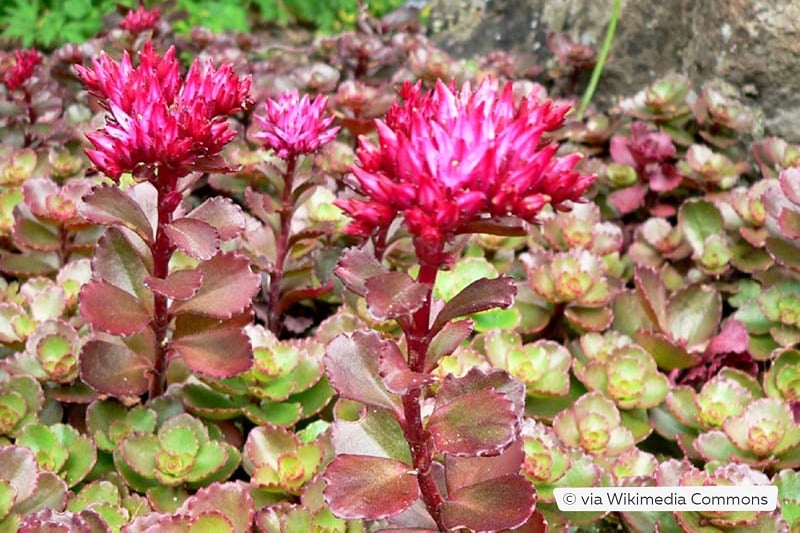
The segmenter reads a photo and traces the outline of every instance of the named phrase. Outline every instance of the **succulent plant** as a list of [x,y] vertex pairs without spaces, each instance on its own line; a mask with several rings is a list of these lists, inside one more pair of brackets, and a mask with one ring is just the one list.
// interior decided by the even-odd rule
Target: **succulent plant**
[[33,452],[22,446],[1,446],[0,451],[0,498],[0,527],[8,531],[16,531],[25,516],[45,510],[54,511],[62,510],[66,502],[67,488],[64,482],[54,473],[40,470]]
[[762,176],[766,181],[770,178],[777,178],[781,170],[791,167],[797,167],[800,163],[800,146],[789,143],[783,139],[776,137],[767,137],[753,142],[751,149],[753,156],[760,168]]
[[227,479],[239,465],[241,458],[239,451],[228,443],[210,436],[209,429],[200,421],[187,414],[181,414],[168,419],[153,433],[136,432],[125,436],[114,451],[114,463],[128,485],[139,492],[147,492],[152,501],[161,503],[157,507],[163,508],[165,501],[173,500],[182,488],[199,488]]
[[761,398],[750,403],[742,413],[727,417],[722,425],[722,430],[712,430],[699,436],[694,442],[695,449],[707,460],[729,461],[733,458],[738,462],[749,464],[755,468],[775,470],[786,468],[796,468],[800,463],[800,431],[789,406],[781,400],[774,398]]
[[619,410],[613,403],[598,392],[593,392],[580,397],[571,408],[563,411],[557,415],[553,421],[553,427],[560,440],[567,446],[581,448],[587,453],[594,455],[616,456],[634,447],[634,439],[632,433],[622,423]]
[[783,400],[792,404],[800,402],[800,352],[796,349],[787,349],[781,351],[772,363],[768,371],[764,374],[763,383],[765,394],[769,397]]
[[66,482],[68,487],[73,487],[82,481],[89,473],[94,466],[96,458],[96,451],[94,443],[91,439],[81,434],[71,426],[59,423],[49,426],[36,423],[26,426],[16,437],[15,442],[16,446],[23,446],[30,449],[34,452],[39,468],[56,473]]
[[27,426],[36,422],[38,414],[42,408],[45,400],[41,386],[35,379],[27,375],[10,375],[5,371],[0,370],[0,434],[13,437],[17,435]]
[[605,264],[598,256],[587,250],[579,250],[568,252],[555,253],[535,252],[527,253],[521,257],[528,274],[528,282],[535,293],[553,305],[552,320],[558,321],[562,314],[573,327],[580,331],[601,331],[610,325],[615,315],[608,305],[614,296],[615,290],[606,277]]
[[586,347],[592,342],[582,342],[582,357],[576,357],[574,364],[575,376],[590,390],[602,392],[606,397],[612,400],[619,409],[626,410],[651,408],[661,404],[669,390],[669,382],[666,376],[658,371],[656,363],[648,352],[633,343],[615,348],[609,353],[587,351]]
[[715,152],[706,145],[694,144],[687,151],[685,158],[680,161],[677,166],[679,172],[685,177],[693,181],[696,186],[704,190],[712,190],[717,189],[726,190],[730,189],[736,185],[740,177],[748,168],[747,162],[741,161],[737,163],[732,162],[726,155]]
[[195,384],[186,384],[183,389],[184,403],[189,411],[209,419],[225,420],[244,415],[256,424],[274,424],[288,428],[301,420],[315,415],[327,405],[333,394],[333,390],[325,379],[323,363],[324,345],[310,338],[302,341],[279,341],[272,332],[261,326],[252,325],[245,328],[253,350],[253,367],[239,376],[221,380],[206,379],[207,386]]
[[800,168],[792,168],[780,172],[778,183],[773,182],[764,193],[762,200],[767,213],[766,225],[769,231],[769,235],[766,240],[767,249],[777,262],[794,271],[800,271],[800,265],[797,259],[797,253],[800,247],[797,242],[800,237],[798,226],[800,219]]
[[656,81],[651,85],[634,96],[621,101],[618,106],[621,111],[627,115],[640,120],[649,120],[657,122],[669,122],[688,118],[691,111],[686,99],[690,89],[689,81],[686,77],[678,75],[670,75]]
[[324,450],[320,444],[313,442],[302,444],[297,436],[285,429],[272,426],[260,426],[251,431],[245,444],[243,458],[243,466],[250,476],[250,485],[267,491],[289,494],[299,494],[304,485],[314,476],[322,463]]
[[568,351],[556,342],[544,340],[524,344],[516,332],[495,330],[486,334],[482,341],[486,357],[493,367],[505,370],[513,377],[526,385],[526,394],[531,397],[531,401],[540,401],[547,398],[567,395],[570,388],[569,371],[572,359]]

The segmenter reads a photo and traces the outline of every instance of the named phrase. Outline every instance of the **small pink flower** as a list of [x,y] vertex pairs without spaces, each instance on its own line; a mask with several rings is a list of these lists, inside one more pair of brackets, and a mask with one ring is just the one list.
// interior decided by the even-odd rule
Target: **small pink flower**
[[129,11],[124,18],[119,24],[119,27],[134,34],[138,34],[144,31],[155,28],[160,18],[160,9],[147,10],[144,6],[140,6],[138,9]]
[[234,75],[231,65],[224,65],[217,70],[209,63],[194,62],[183,81],[173,47],[163,57],[159,56],[148,41],[140,54],[140,64],[134,68],[126,52],[119,63],[104,54],[93,61],[93,68],[76,66],[76,72],[88,90],[108,112],[105,128],[87,135],[95,149],[86,152],[94,164],[107,175],[116,179],[124,172],[132,172],[143,178],[152,179],[160,172],[165,172],[174,180],[193,171],[225,170],[225,165],[218,153],[236,135],[226,119],[247,105],[251,79]]
[[16,61],[13,67],[8,68],[3,74],[3,82],[9,91],[13,91],[21,87],[27,80],[33,76],[35,67],[42,63],[43,59],[42,55],[35,49],[17,50],[15,54]]
[[285,159],[302,154],[311,154],[334,139],[340,127],[331,127],[334,117],[327,113],[327,96],[317,95],[312,101],[308,95],[300,96],[297,90],[281,93],[276,99],[270,99],[265,102],[264,108],[265,114],[254,117],[261,130],[254,137],[263,142],[265,147],[273,149],[280,158]]
[[580,159],[578,154],[556,157],[558,145],[544,140],[543,135],[560,127],[568,108],[554,105],[551,101],[538,102],[537,95],[529,95],[517,107],[510,84],[499,90],[497,82],[487,79],[476,90],[466,83],[459,93],[439,81],[434,90],[423,93],[420,84],[407,84],[399,91],[404,103],[397,103],[388,111],[384,121],[376,121],[379,147],[362,136],[357,154],[360,164],[352,167],[358,190],[367,198],[339,200],[336,204],[355,220],[348,227],[349,233],[364,236],[387,227],[398,213],[403,213],[405,223],[412,235],[419,260],[438,267],[450,261],[443,247],[469,223],[494,217],[515,216],[531,222],[545,204],[559,205],[568,200],[578,200],[596,178],[579,174],[574,169]]

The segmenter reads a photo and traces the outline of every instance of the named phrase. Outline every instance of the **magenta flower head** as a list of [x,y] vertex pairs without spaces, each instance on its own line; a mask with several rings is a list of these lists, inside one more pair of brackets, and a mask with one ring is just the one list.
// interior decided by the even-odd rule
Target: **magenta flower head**
[[160,18],[160,9],[147,10],[144,6],[140,6],[137,10],[130,10],[119,24],[119,27],[134,34],[138,34],[144,31],[155,28]]
[[35,49],[17,50],[15,53],[15,64],[7,69],[3,74],[3,82],[9,91],[13,91],[21,87],[27,80],[33,76],[35,67],[42,63],[43,59],[42,55]]
[[263,115],[255,115],[255,119],[261,130],[253,136],[264,143],[265,147],[273,149],[279,158],[286,159],[302,154],[311,154],[334,139],[339,129],[339,126],[331,127],[334,117],[327,112],[327,96],[317,95],[313,100],[307,95],[300,96],[297,89],[280,94],[276,99],[270,99],[265,102]]
[[567,200],[578,201],[596,177],[574,171],[581,155],[556,156],[558,145],[545,139],[544,134],[560,127],[569,107],[556,105],[550,100],[539,101],[536,94],[528,95],[516,106],[510,83],[500,89],[496,81],[487,78],[474,90],[467,82],[459,92],[441,82],[431,91],[422,93],[420,83],[404,85],[400,92],[402,103],[395,103],[387,113],[385,121],[377,120],[379,147],[362,137],[357,154],[360,164],[352,166],[357,188],[366,198],[341,199],[336,204],[355,220],[347,228],[351,234],[366,236],[388,227],[398,213],[403,215],[405,224],[412,235],[419,261],[432,266],[444,266],[452,260],[443,250],[446,243],[459,233],[468,231],[469,224],[494,217],[513,216],[531,222],[546,203],[557,207]]
[[105,128],[86,135],[95,148],[85,151],[95,166],[110,177],[117,179],[124,172],[130,172],[142,179],[166,179],[173,189],[175,180],[194,171],[221,171],[229,170],[218,153],[236,135],[227,118],[247,105],[251,79],[234,74],[229,63],[216,70],[210,62],[194,61],[184,80],[181,76],[173,47],[161,58],[148,41],[140,54],[140,64],[134,68],[126,51],[119,63],[103,53],[93,61],[92,68],[76,66],[76,72],[88,90],[108,112]]

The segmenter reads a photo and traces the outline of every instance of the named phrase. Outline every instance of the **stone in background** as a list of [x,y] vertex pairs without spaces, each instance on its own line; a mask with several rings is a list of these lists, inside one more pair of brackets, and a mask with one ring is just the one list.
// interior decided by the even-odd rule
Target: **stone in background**
[[[704,81],[721,79],[736,87],[746,103],[762,114],[766,133],[781,136],[792,142],[800,142],[800,0],[623,0],[615,41],[601,81],[595,101],[609,106],[615,97],[632,95],[666,73],[679,72],[688,75],[697,89]],[[428,29],[433,40],[455,57],[468,57],[497,49],[535,54],[542,65],[551,55],[545,41],[549,31],[566,32],[575,40],[600,47],[610,13],[611,0],[433,0]]]

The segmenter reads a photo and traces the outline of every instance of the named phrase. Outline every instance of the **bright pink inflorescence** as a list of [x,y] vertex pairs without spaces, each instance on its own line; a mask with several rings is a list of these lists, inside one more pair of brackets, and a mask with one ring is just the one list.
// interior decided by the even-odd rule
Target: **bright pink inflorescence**
[[173,47],[162,57],[157,54],[150,43],[146,43],[140,55],[140,64],[134,68],[126,52],[119,63],[103,53],[93,61],[93,68],[76,66],[76,72],[90,93],[95,96],[109,113],[105,128],[86,135],[96,149],[85,151],[96,167],[115,180],[124,172],[132,172],[139,178],[153,179],[162,171],[176,179],[194,171],[212,171],[226,169],[219,152],[236,134],[226,118],[247,106],[251,79],[234,74],[230,63],[215,69],[211,63],[196,60],[182,80]]
[[383,121],[377,120],[379,147],[362,137],[357,154],[361,164],[352,167],[360,192],[368,199],[347,199],[336,202],[354,220],[347,228],[351,234],[366,236],[389,225],[398,213],[403,213],[405,223],[412,235],[418,258],[427,265],[440,266],[449,262],[443,246],[469,223],[498,216],[515,216],[531,222],[545,204],[558,205],[568,200],[578,200],[596,178],[574,171],[581,155],[556,156],[558,145],[543,139],[543,134],[560,128],[568,106],[555,106],[551,100],[538,101],[538,95],[532,93],[515,106],[511,83],[500,89],[496,81],[486,79],[474,90],[467,82],[459,93],[440,82],[430,92],[422,92],[420,84],[405,84],[400,91],[403,102],[394,104]]
[[129,11],[124,18],[119,24],[119,27],[132,33],[137,34],[155,27],[160,18],[160,9],[147,10],[144,6],[140,6],[138,9]]
[[260,130],[254,137],[276,152],[277,156],[284,159],[301,154],[311,154],[334,139],[340,127],[331,127],[334,117],[327,112],[327,96],[317,95],[313,100],[307,95],[300,96],[297,89],[280,94],[276,99],[270,99],[265,102],[263,115],[254,115]]
[[43,59],[42,55],[35,49],[17,50],[15,54],[16,61],[14,66],[5,71],[3,75],[3,82],[9,91],[13,91],[21,87],[27,80],[33,76],[35,67],[42,63]]

